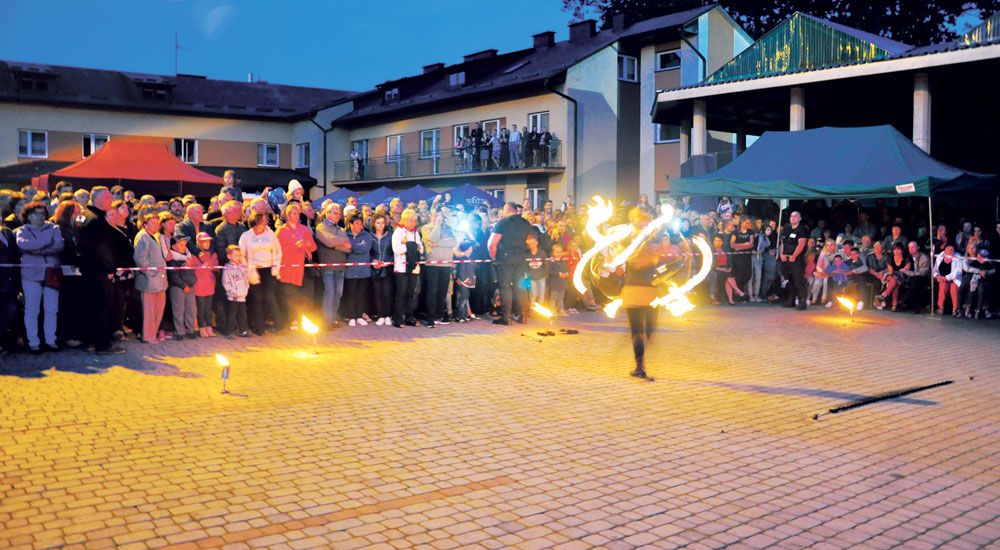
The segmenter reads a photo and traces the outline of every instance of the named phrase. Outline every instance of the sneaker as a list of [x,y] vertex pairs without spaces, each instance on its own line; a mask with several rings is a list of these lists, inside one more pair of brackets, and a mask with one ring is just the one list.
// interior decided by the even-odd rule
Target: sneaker
[[440,320],[436,323],[443,325],[449,325],[451,321],[448,320],[448,318],[445,318]]
[[830,309],[828,308],[832,308],[834,302],[830,301],[826,303],[824,307]]
[[363,318],[359,318],[358,320],[357,318],[357,323],[362,326],[367,326],[368,324],[368,322]]
[[474,320],[478,318],[475,314],[470,313],[470,318]]
[[382,318],[384,322],[384,326],[389,326],[393,324],[392,318],[390,317],[386,317]]
[[355,327],[357,324],[355,319],[351,319],[348,324],[351,327]]
[[400,329],[405,328],[405,325],[401,323],[392,323],[393,326]]
[[83,342],[78,340],[72,339],[68,339],[65,343],[66,346],[72,348],[76,348],[81,346]]
[[385,318],[378,318],[377,322],[376,320],[376,325],[379,326],[384,326],[385,322]]
[[34,355],[40,355],[42,352],[41,346],[35,345],[34,346],[30,346],[29,349],[30,353]]
[[251,333],[249,331],[245,331],[238,334],[238,336],[242,338],[249,338],[251,337]]
[[857,311],[861,311],[863,310],[865,305],[863,301],[859,301],[857,305]]
[[160,329],[157,333],[156,339],[160,341],[166,340],[167,338],[165,331],[161,330]]
[[101,350],[96,350],[96,353],[102,355],[118,355],[126,353],[125,349],[119,345],[113,345],[108,348]]
[[432,328],[430,329],[437,328],[436,323],[433,321],[431,321],[426,323],[427,328]]
[[636,367],[630,374],[630,376],[643,379],[647,378],[647,376],[643,368],[641,367]]
[[568,311],[568,313],[572,314],[576,314],[580,312],[574,308],[569,308]]
[[501,318],[497,318],[492,321],[493,324],[500,325],[510,325],[510,321],[507,319]]

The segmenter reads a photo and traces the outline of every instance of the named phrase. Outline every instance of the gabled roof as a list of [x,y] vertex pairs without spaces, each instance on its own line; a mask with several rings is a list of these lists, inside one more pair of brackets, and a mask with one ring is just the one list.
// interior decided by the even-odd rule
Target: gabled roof
[[[0,102],[10,102],[115,109],[133,111],[285,121],[300,119],[320,108],[346,100],[353,92],[253,82],[240,82],[210,79],[201,76],[187,75],[170,76],[9,61],[0,61]],[[44,80],[43,90],[25,88],[23,80]]]
[[797,12],[769,31],[757,41],[705,79],[705,83],[714,83],[756,77],[769,76],[888,58],[909,50],[911,46],[809,15]]
[[[548,47],[533,48],[480,58],[434,69],[426,73],[387,82],[354,98],[354,110],[337,120],[336,124],[357,122],[372,117],[389,116],[417,108],[424,108],[437,104],[472,98],[481,95],[527,88],[539,89],[546,80],[560,75],[572,66],[619,40],[632,38],[679,27],[718,6],[709,5],[634,23],[617,32],[612,29],[605,29],[588,38],[557,42]],[[466,84],[462,86],[449,86],[449,74],[466,72]],[[384,92],[397,87],[400,95],[398,101],[384,102]]]

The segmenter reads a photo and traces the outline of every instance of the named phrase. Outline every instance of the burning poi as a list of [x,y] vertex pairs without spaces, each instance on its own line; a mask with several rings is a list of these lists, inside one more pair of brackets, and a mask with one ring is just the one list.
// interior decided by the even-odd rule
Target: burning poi
[[[583,282],[584,271],[588,269],[592,280],[612,301],[604,310],[609,317],[614,317],[619,308],[624,308],[629,320],[636,366],[631,375],[638,378],[647,378],[644,367],[644,347],[655,328],[655,307],[661,306],[667,309],[675,316],[680,316],[694,308],[684,295],[707,277],[712,265],[712,252],[708,243],[698,235],[690,240],[703,257],[699,271],[690,277],[693,256],[685,240],[682,244],[687,250],[670,243],[668,239],[654,239],[673,217],[674,208],[665,204],[662,216],[654,219],[645,211],[634,207],[629,213],[629,223],[605,227],[613,212],[613,203],[595,195],[593,205],[588,207],[588,219],[585,230],[596,244],[583,254],[573,274],[573,284],[582,294],[587,290]],[[610,281],[621,281],[624,276],[624,285],[617,289]],[[679,285],[674,282],[686,276],[687,280]]]

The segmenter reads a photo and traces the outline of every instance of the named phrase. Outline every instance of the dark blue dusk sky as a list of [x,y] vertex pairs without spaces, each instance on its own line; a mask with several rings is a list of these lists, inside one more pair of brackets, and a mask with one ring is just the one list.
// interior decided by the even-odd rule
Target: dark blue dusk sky
[[246,81],[250,72],[272,83],[361,91],[387,80],[420,73],[424,64],[460,62],[465,54],[495,48],[502,53],[531,47],[531,35],[553,29],[557,40],[566,40],[570,13],[562,11],[562,0],[494,0],[490,1],[400,0],[360,1],[326,0],[105,0],[98,2],[43,0],[0,0],[0,59],[159,74],[174,74],[174,31],[178,32],[180,47],[178,72],[218,79]]

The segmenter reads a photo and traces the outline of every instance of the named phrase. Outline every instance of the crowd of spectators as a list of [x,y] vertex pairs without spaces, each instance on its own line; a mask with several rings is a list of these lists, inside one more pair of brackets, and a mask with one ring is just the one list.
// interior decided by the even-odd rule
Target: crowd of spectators
[[[123,353],[120,343],[130,335],[148,344],[191,338],[250,338],[297,328],[302,315],[321,321],[327,330],[369,325],[404,328],[467,322],[489,314],[514,322],[524,322],[534,301],[546,305],[556,316],[597,309],[610,298],[602,293],[624,275],[621,270],[587,274],[587,291],[579,294],[570,280],[583,252],[593,244],[583,232],[587,207],[577,208],[569,197],[557,209],[551,199],[535,210],[528,200],[499,209],[481,205],[471,210],[448,203],[446,196],[404,205],[398,199],[371,207],[350,196],[345,207],[329,200],[315,211],[297,180],[289,183],[286,204],[272,204],[263,196],[245,202],[231,172],[221,192],[204,206],[192,196],[161,199],[116,188],[75,189],[61,181],[50,194],[26,186],[21,192],[0,191],[0,344],[6,350],[25,349],[34,353],[83,346],[100,353]],[[931,233],[907,212],[879,204],[866,209],[851,201],[799,203],[782,213],[792,222],[778,232],[778,214],[766,206],[722,201],[717,208],[699,213],[686,197],[675,202],[676,219],[658,236],[692,258],[691,271],[699,265],[689,239],[700,234],[713,248],[714,268],[700,291],[706,303],[776,302],[802,309],[810,305],[833,307],[838,296],[882,309],[919,311],[929,304],[939,314],[990,319],[997,296],[995,257],[1000,246],[1000,223],[987,231],[972,221],[960,220],[953,237],[945,223]],[[531,226],[526,238],[513,244],[523,252],[524,267],[514,284],[514,303],[501,307],[502,290],[492,260],[491,234],[502,216],[520,215]],[[657,215],[662,208],[642,196],[636,204],[622,203],[609,224],[624,223],[631,207]],[[932,278],[935,286],[934,304],[929,303]]]

